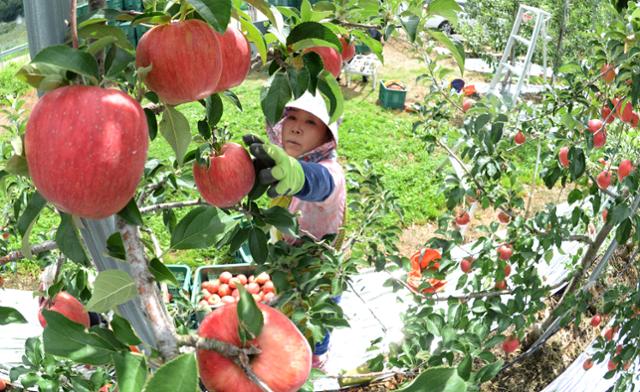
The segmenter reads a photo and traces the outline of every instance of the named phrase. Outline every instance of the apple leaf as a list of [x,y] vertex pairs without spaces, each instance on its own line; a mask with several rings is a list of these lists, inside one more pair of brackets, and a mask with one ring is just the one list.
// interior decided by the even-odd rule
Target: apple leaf
[[341,88],[333,76],[333,75],[326,71],[320,72],[318,83],[318,88],[325,96],[329,102],[329,106],[330,122],[333,123],[337,121],[343,113],[344,107],[344,101]]
[[95,365],[102,365],[111,362],[111,354],[117,350],[106,341],[94,333],[86,332],[83,326],[68,319],[63,315],[57,312],[47,310],[43,310],[42,313],[47,323],[46,327],[43,334],[44,348],[45,352],[51,354],[61,356],[81,363]]
[[246,33],[247,39],[255,45],[257,52],[260,56],[263,65],[265,65],[267,61],[267,48],[265,40],[263,36],[253,22],[244,18],[239,18],[240,23],[243,29]]
[[[328,46],[340,51],[342,50],[342,45],[335,33],[327,27],[317,22],[303,22],[295,27],[286,38],[286,46],[292,46],[292,50],[299,50],[307,47],[316,46]],[[302,44],[302,42],[307,42],[306,44]]]
[[179,356],[172,360],[166,363],[157,370],[145,385],[144,392],[168,391],[177,392],[193,392],[198,390],[198,375],[195,357],[193,353],[188,353]]
[[384,59],[382,51],[382,46],[381,42],[371,37],[370,35],[363,31],[357,30],[351,30],[351,34],[361,41],[364,45],[368,46],[370,50],[374,53],[381,62],[384,63]]
[[89,78],[96,83],[98,82],[98,66],[94,57],[87,53],[70,47],[66,45],[57,45],[47,47],[40,51],[33,59],[31,63],[41,63],[59,67]]
[[231,218],[223,214],[220,214],[218,209],[208,206],[200,206],[190,211],[176,226],[172,233],[171,244],[171,249],[188,249],[205,248],[214,245],[224,233],[231,222]]
[[121,236],[119,232],[114,232],[107,240],[107,247],[108,255],[113,258],[119,260],[126,260],[126,254],[123,241]]
[[19,311],[13,308],[9,307],[0,306],[0,325],[4,325],[14,323],[27,323],[26,319],[22,315]]
[[237,286],[240,294],[237,310],[238,318],[239,322],[238,327],[238,333],[243,346],[248,341],[254,339],[260,335],[264,324],[264,318],[253,297],[243,286]]
[[271,225],[276,227],[279,231],[289,236],[295,236],[295,231],[297,222],[293,214],[292,214],[286,209],[279,206],[275,206],[263,211],[263,217],[265,222]]
[[309,71],[305,68],[297,69],[294,67],[289,67],[287,70],[290,85],[295,99],[299,98],[308,88],[310,81],[310,76]]
[[87,310],[98,312],[106,312],[136,297],[137,293],[137,289],[135,283],[129,274],[125,271],[112,269],[101,271],[95,279],[93,295],[87,305]]
[[420,18],[415,15],[407,15],[409,16],[400,17],[400,21],[402,26],[406,32],[408,36],[410,42],[415,42],[417,34]]
[[189,3],[195,8],[202,18],[210,24],[216,30],[221,33],[224,33],[230,20],[231,14],[232,2],[229,0],[188,0]]
[[577,179],[585,173],[586,167],[586,160],[584,152],[581,148],[572,147],[569,152],[569,157],[570,165],[569,170],[573,180]]
[[249,235],[249,246],[250,252],[255,261],[261,264],[265,262],[268,256],[267,237],[265,233],[259,228],[254,228]]
[[115,363],[118,391],[123,392],[136,392],[141,391],[146,381],[148,371],[145,357],[142,355],[138,355],[131,353],[117,353],[112,355]]
[[427,33],[435,39],[442,44],[450,51],[458,66],[462,76],[464,73],[464,69],[465,59],[464,48],[462,44],[458,43],[454,43],[448,36],[443,33],[439,31],[431,30],[427,30]]
[[158,126],[157,119],[155,115],[151,109],[145,107],[144,111],[147,122],[150,140],[152,141],[156,138],[158,130]]
[[136,203],[135,198],[132,198],[124,208],[116,214],[126,221],[131,224],[136,226],[140,226],[144,225],[142,216],[138,208]]
[[121,48],[130,52],[134,52],[134,46],[128,39],[124,30],[118,27],[107,25],[104,23],[94,23],[84,26],[78,30],[79,37],[83,39],[101,40],[105,38],[111,38],[116,45]]
[[206,115],[208,123],[211,127],[215,127],[220,120],[223,114],[223,106],[221,98],[219,94],[215,94],[210,96],[205,99],[206,105]]
[[80,265],[87,266],[89,265],[87,256],[85,252],[77,230],[71,215],[60,212],[61,222],[57,230],[55,237],[55,241],[59,248],[66,257]]
[[434,0],[429,3],[427,9],[429,15],[439,15],[445,18],[453,24],[457,24],[458,18],[457,14],[462,10],[455,0]]
[[191,134],[188,120],[186,119],[184,115],[173,107],[167,105],[165,108],[159,127],[160,127],[160,132],[170,145],[174,151],[179,165],[182,165],[184,161],[184,156],[191,141]]
[[282,72],[276,72],[271,78],[270,82],[267,87],[263,87],[261,94],[261,106],[266,119],[269,124],[275,124],[280,120],[286,104],[291,99],[291,91],[287,75]]
[[17,227],[20,234],[24,236],[27,232],[28,228],[37,217],[46,204],[46,200],[36,191],[29,196],[27,205],[24,211],[18,220]]
[[110,324],[116,337],[122,342],[129,345],[139,345],[141,341],[135,333],[128,320],[122,317],[117,314],[114,314]]
[[150,262],[149,267],[150,271],[158,283],[166,283],[178,287],[179,285],[176,278],[169,268],[157,258],[153,258]]
[[426,370],[416,377],[410,384],[403,388],[396,390],[399,392],[464,392],[467,390],[467,386],[465,382],[458,374],[455,368],[441,367],[434,367]]

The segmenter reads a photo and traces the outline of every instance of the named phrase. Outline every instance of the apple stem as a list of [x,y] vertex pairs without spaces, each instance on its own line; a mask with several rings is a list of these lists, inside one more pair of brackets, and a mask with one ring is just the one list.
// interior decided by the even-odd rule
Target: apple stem
[[70,26],[72,38],[72,45],[74,49],[78,49],[78,42],[77,19],[77,0],[71,0],[70,21]]

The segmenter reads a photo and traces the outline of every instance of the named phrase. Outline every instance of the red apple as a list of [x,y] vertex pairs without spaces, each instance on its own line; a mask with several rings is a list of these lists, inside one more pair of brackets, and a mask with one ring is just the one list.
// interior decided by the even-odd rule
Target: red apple
[[221,283],[218,290],[218,295],[222,297],[230,295],[232,290],[228,284],[224,283]]
[[616,75],[615,66],[611,64],[605,64],[601,67],[600,72],[600,76],[601,74],[602,78],[606,83],[610,83],[615,79]]
[[224,271],[220,274],[219,279],[220,283],[229,283],[231,279],[233,276],[231,272],[227,271]]
[[616,369],[618,365],[618,362],[613,359],[610,359],[608,362],[607,367],[608,371],[612,371]]
[[598,174],[596,181],[599,188],[604,190],[608,188],[611,182],[611,174],[610,172],[605,170]]
[[7,387],[8,383],[5,379],[1,379],[0,377],[0,391],[5,391]]
[[333,76],[337,78],[340,73],[342,65],[342,58],[340,54],[335,48],[319,46],[306,49],[305,52],[314,52],[318,54],[321,58],[325,69],[330,72]]
[[526,139],[525,135],[521,132],[523,131],[517,131],[519,132],[515,135],[514,140],[517,145],[521,145],[525,143]]
[[633,163],[629,160],[625,160],[621,161],[618,167],[618,177],[620,182],[633,171]]
[[264,293],[275,292],[275,287],[272,281],[266,281],[262,287],[262,290]]
[[603,131],[598,132],[593,135],[593,143],[594,147],[599,148],[603,146],[606,142],[606,134],[603,129]]
[[469,273],[471,271],[473,262],[473,259],[469,258],[465,258],[461,261],[460,266],[461,270],[465,273]]
[[565,146],[560,149],[559,154],[559,161],[561,165],[562,166],[566,168],[570,167],[569,166],[569,161],[568,156],[569,152],[569,148]]
[[611,109],[608,105],[604,105],[601,110],[601,114],[603,121],[606,121],[606,123],[611,123],[614,121],[615,117],[616,116],[611,115],[612,110]]
[[629,123],[633,128],[638,128],[638,126],[640,121],[640,117],[637,112],[633,112]]
[[212,305],[216,305],[220,303],[221,301],[221,297],[217,294],[213,294],[207,299],[208,304]]
[[[281,392],[293,392],[298,390],[306,381],[311,370],[311,349],[306,339],[289,319],[278,310],[262,304],[257,304],[264,317],[264,326],[260,335],[252,342],[262,351],[251,359],[251,367],[254,373],[269,386],[271,390]],[[242,369],[231,360],[214,351],[200,349],[196,352],[201,380],[208,390],[220,392],[260,392],[260,388],[247,378]],[[238,346],[242,345],[238,333],[238,319],[236,305],[232,304],[218,308],[205,317],[201,324],[198,332],[201,337],[215,339]]]
[[605,331],[604,336],[604,337],[606,341],[610,341],[612,340],[615,333],[615,328],[609,328]]
[[204,199],[209,203],[220,208],[228,208],[234,206],[251,191],[255,180],[255,172],[253,164],[249,155],[245,149],[238,144],[229,142],[223,145],[218,156],[211,156],[209,167],[200,164],[196,161],[193,166],[193,173],[195,182],[198,190]]
[[348,37],[342,36],[339,38],[342,45],[342,51],[341,55],[342,59],[343,62],[347,62],[351,60],[355,55],[355,45],[348,41]]
[[157,25],[143,35],[138,44],[136,51],[136,64],[137,68],[152,66],[151,70],[143,77],[145,84],[160,97],[163,102],[172,105],[195,101],[206,98],[216,91],[221,75],[223,67],[223,61],[219,40],[213,29],[206,23],[196,18],[182,21],[176,21],[166,24]]
[[271,292],[266,292],[268,293],[264,293],[263,298],[263,302],[267,303],[267,304],[271,302],[275,296],[275,293]]
[[147,155],[148,141],[148,131],[146,117],[139,103],[120,90],[76,85],[56,89],[43,96],[34,107],[27,123],[24,143],[29,172],[36,187],[42,196],[62,211],[85,218],[102,219],[114,214],[124,208],[131,199],[142,176]]
[[590,357],[583,362],[583,368],[585,371],[591,369],[593,365],[593,361]]
[[499,290],[505,290],[507,286],[505,281],[503,280],[499,280],[501,281],[496,281],[495,286],[496,289]]
[[631,103],[627,102],[624,106],[620,105],[617,110],[618,117],[624,122],[629,124],[632,120],[633,116],[633,108]]
[[602,215],[603,221],[605,221],[606,222],[608,214],[608,210],[606,208],[602,211]]
[[602,130],[603,132],[604,128],[604,124],[602,120],[598,119],[592,119],[588,121],[588,130],[593,134]]
[[241,32],[232,26],[228,26],[226,32],[221,35],[216,32],[220,44],[220,48],[222,59],[222,70],[220,78],[216,87],[215,92],[220,92],[239,85],[244,81],[250,69],[251,57],[251,50],[248,41]]
[[497,250],[500,259],[503,260],[509,260],[513,252],[511,246],[507,245],[501,245]]
[[213,280],[202,282],[201,287],[206,290],[210,293],[217,293],[220,285],[220,280],[218,279],[213,279]]
[[499,211],[498,215],[498,219],[501,223],[506,224],[508,224],[510,221],[510,215],[503,211]]
[[265,272],[261,272],[255,279],[255,282],[261,285],[265,284],[270,278],[269,274]]
[[623,347],[621,344],[619,344],[616,346],[616,350],[615,355],[620,355],[622,351]]
[[508,336],[504,342],[503,340],[502,346],[503,351],[508,354],[514,352],[520,345],[520,343],[517,337],[513,336],[509,337]]
[[469,212],[464,211],[456,216],[455,221],[458,226],[462,226],[467,225],[470,221],[470,217],[468,213]]
[[90,324],[89,314],[85,309],[82,303],[68,293],[63,291],[58,293],[48,306],[41,307],[38,317],[39,321],[43,328],[47,325],[46,321],[42,313],[42,309],[58,312],[73,322],[83,325],[85,328],[89,328]]
[[246,290],[251,294],[258,294],[260,291],[260,287],[257,283],[253,282],[246,284]]
[[509,276],[511,272],[511,268],[509,264],[506,264],[504,268],[504,273],[505,277],[508,277]]
[[225,304],[232,304],[236,302],[236,298],[230,295],[226,295],[221,298],[221,302]]
[[466,97],[463,101],[462,108],[465,113],[471,108],[475,105],[475,101],[471,99],[466,99]]
[[240,284],[245,285],[247,284],[247,279],[246,275],[242,274],[239,274],[235,277],[239,280]]
[[597,314],[593,316],[590,321],[590,325],[593,327],[597,327],[600,324],[601,320],[601,316],[598,314]]

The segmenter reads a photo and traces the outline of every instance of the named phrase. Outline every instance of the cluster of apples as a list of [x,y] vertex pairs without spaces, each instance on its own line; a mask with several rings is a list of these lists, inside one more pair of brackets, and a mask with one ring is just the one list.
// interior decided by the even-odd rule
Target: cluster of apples
[[234,303],[238,301],[240,293],[237,287],[241,286],[252,295],[255,301],[269,304],[275,296],[275,287],[269,275],[265,271],[256,276],[252,275],[247,276],[241,273],[234,275],[228,271],[224,271],[217,278],[202,282],[201,287],[201,294],[202,298],[198,304],[202,306],[214,306],[224,304]]

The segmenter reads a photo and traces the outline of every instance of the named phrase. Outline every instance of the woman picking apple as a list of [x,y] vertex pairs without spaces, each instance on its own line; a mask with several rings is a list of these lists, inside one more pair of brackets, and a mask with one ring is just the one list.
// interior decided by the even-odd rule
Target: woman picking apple
[[[287,207],[289,211],[297,216],[300,233],[313,239],[318,240],[329,234],[340,234],[344,221],[346,203],[345,178],[343,170],[337,160],[338,126],[336,122],[331,123],[329,114],[324,100],[320,94],[314,95],[307,91],[302,96],[286,105],[282,119],[275,126],[266,128],[270,143],[266,143],[254,135],[245,135],[243,139],[248,146],[255,159],[257,182],[269,186],[267,194],[274,199],[272,204]],[[329,333],[322,343],[316,346],[313,359],[314,367],[320,367],[325,363],[328,349]],[[295,244],[297,239],[284,237],[285,241]],[[339,243],[341,235],[334,240]]]

